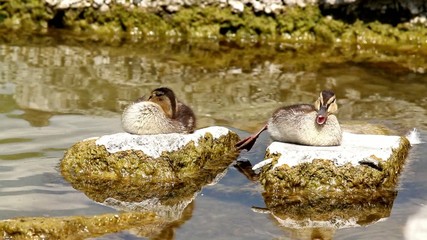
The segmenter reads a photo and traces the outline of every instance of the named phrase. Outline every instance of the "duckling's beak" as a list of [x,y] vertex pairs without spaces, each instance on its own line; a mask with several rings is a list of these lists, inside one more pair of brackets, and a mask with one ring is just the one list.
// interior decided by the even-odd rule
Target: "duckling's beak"
[[327,107],[325,106],[321,106],[317,113],[316,119],[316,123],[320,125],[324,125],[322,124],[326,123],[328,115],[327,111]]

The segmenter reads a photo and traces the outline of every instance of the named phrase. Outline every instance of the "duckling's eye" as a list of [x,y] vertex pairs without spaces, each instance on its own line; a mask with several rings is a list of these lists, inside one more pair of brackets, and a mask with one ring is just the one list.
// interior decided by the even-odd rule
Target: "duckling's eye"
[[154,95],[158,97],[162,96],[165,94],[162,92],[154,92]]
[[331,98],[327,101],[327,105],[329,105],[333,103],[336,103],[336,99],[337,98],[333,97]]

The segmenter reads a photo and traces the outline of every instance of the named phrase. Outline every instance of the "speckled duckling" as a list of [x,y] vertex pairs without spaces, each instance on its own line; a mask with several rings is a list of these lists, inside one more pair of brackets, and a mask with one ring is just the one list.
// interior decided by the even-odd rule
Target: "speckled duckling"
[[318,146],[336,146],[341,144],[342,132],[340,125],[337,118],[334,114],[338,111],[338,107],[336,103],[336,97],[334,92],[329,90],[323,90],[320,94],[319,98],[315,101],[314,105],[308,104],[299,104],[282,107],[276,110],[266,124],[260,131],[241,141],[236,144],[236,148],[250,150],[258,137],[264,130],[268,130],[273,140],[283,142],[294,143],[303,145]]
[[143,97],[138,99],[126,107],[122,115],[122,126],[125,131],[132,134],[146,135],[155,134],[180,133],[190,133],[194,132],[196,121],[195,116],[191,108],[179,101],[172,90],[166,87],[162,87],[153,90],[147,100]]

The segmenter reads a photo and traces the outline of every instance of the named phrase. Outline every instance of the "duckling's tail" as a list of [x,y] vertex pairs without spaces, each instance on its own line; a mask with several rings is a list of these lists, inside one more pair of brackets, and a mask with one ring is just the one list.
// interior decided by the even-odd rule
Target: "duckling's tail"
[[419,131],[415,128],[413,129],[409,132],[406,134],[406,138],[408,139],[412,147],[414,145],[424,143],[421,140]]

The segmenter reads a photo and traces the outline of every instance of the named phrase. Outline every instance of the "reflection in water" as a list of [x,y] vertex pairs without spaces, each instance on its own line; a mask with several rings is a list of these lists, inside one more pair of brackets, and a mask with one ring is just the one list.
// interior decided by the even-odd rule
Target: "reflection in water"
[[175,229],[179,228],[182,225],[192,217],[192,214],[194,210],[194,202],[191,202],[184,210],[181,214],[181,218],[171,222],[166,223],[162,228],[157,229],[157,231],[153,231],[147,236],[147,233],[142,234],[141,228],[137,229],[130,230],[131,233],[137,236],[142,236],[148,237],[153,240],[171,240],[175,239]]
[[[250,51],[225,48],[231,53],[218,55],[218,49],[205,50],[201,53],[199,49],[175,48],[168,45],[154,47],[150,49],[134,46],[94,48],[61,45],[53,46],[18,46],[2,45],[0,53],[0,83],[10,82],[16,85],[15,100],[21,108],[56,113],[76,113],[115,116],[132,100],[147,94],[154,88],[160,86],[171,87],[183,101],[193,107],[201,120],[199,127],[217,124],[222,124],[249,130],[265,121],[274,109],[282,105],[301,102],[310,103],[322,89],[329,88],[334,89],[338,97],[340,108],[339,118],[343,120],[363,120],[382,119],[397,120],[398,128],[427,127],[427,98],[424,94],[427,90],[427,79],[424,75],[402,70],[398,76],[385,71],[391,68],[384,64],[371,65],[346,62],[339,64],[327,63],[328,59],[316,59],[304,57],[304,52],[295,55],[292,50],[276,51],[266,48],[255,58]],[[249,59],[241,58],[242,54],[247,54]]]
[[[337,199],[325,199],[323,203],[315,205],[311,201],[299,203],[290,203],[279,206],[274,206],[269,209],[271,216],[276,220],[278,224],[284,231],[288,232],[297,239],[317,239],[312,236],[317,233],[322,237],[317,236],[320,239],[333,239],[335,233],[338,229],[360,227],[365,227],[387,219],[390,215],[394,200],[397,195],[397,191],[390,191],[381,198],[377,198],[378,201],[355,202],[354,204],[343,204],[337,203]],[[266,204],[268,207],[270,199],[265,196]]]
[[53,113],[49,112],[44,112],[36,110],[31,109],[27,109],[22,115],[22,118],[27,121],[31,124],[31,126],[37,127],[41,127],[48,126],[49,124],[49,120],[53,115]]
[[293,229],[286,229],[286,231],[290,232],[290,235],[292,239],[301,240],[307,239],[314,240],[330,240],[334,239],[334,236],[336,229],[332,228],[324,227],[323,228],[318,227],[316,228]]
[[[113,47],[66,45],[53,41],[47,44],[0,45],[0,157],[1,161],[0,174],[1,219],[20,216],[99,214],[116,210],[95,203],[60,180],[56,167],[65,150],[80,139],[121,131],[119,114],[128,103],[160,86],[170,86],[183,101],[192,107],[197,115],[199,128],[212,125],[224,125],[252,132],[260,127],[277,107],[300,102],[311,103],[321,89],[332,88],[338,96],[340,111],[337,116],[341,122],[357,120],[384,124],[402,134],[414,127],[420,128],[424,138],[427,127],[427,76],[418,69],[427,69],[425,56],[414,54],[406,56],[401,64],[397,54],[382,61],[371,59],[364,54],[375,50],[362,48],[344,56],[336,49],[296,49],[283,46],[266,46],[241,49],[219,44],[179,43],[162,44],[158,43]],[[251,185],[251,193],[246,192],[248,181],[230,170],[220,183],[205,190],[183,210],[182,218],[165,226],[162,230],[150,236],[154,239],[189,239],[193,238],[228,239],[233,238],[260,239],[299,238],[304,239],[327,238],[382,239],[386,236],[396,239],[402,239],[401,225],[405,224],[407,216],[416,211],[413,201],[424,202],[427,198],[425,191],[427,166],[425,160],[426,144],[415,147],[409,162],[414,165],[406,173],[412,173],[403,181],[389,218],[366,228],[336,230],[311,228],[304,233],[276,226],[264,216],[250,211],[251,206],[264,204],[259,186]],[[265,134],[251,153],[242,153],[241,157],[255,162],[262,159],[268,138]],[[109,239],[117,238],[119,234],[112,234]]]

